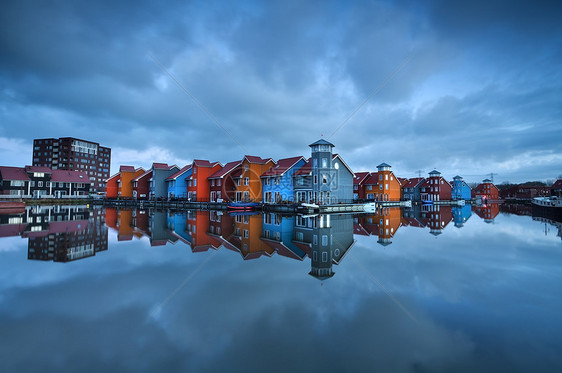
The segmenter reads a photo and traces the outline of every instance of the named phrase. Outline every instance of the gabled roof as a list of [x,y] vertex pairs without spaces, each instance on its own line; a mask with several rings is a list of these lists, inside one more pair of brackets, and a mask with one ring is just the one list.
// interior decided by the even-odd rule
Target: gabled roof
[[272,158],[270,158],[262,159],[261,157],[257,156],[253,156],[245,155],[242,161],[245,159],[250,163],[265,164],[270,161],[272,161],[275,163]]
[[135,172],[135,170],[134,166],[121,165],[119,171],[120,172]]
[[312,169],[312,165],[311,158],[309,158],[303,166],[292,175],[295,176],[304,175],[308,175],[311,173]]
[[88,176],[85,172],[79,171],[57,170],[52,170],[51,182],[56,182],[83,183],[90,184],[91,182]]
[[403,186],[408,182],[408,179],[407,178],[397,177],[396,177],[402,187]]
[[24,168],[17,167],[1,166],[0,167],[0,174],[2,179],[5,180],[29,180],[29,178]]
[[52,169],[48,167],[42,166],[32,166],[26,165],[25,168],[26,172],[38,172],[47,173],[51,173]]
[[150,169],[137,177],[133,179],[132,178],[132,182],[137,182],[141,179],[145,178],[145,177],[149,176],[151,177],[153,172],[152,169]]
[[555,189],[562,188],[562,179],[558,179],[551,187],[551,188]]
[[220,169],[218,170],[210,176],[209,177],[208,179],[222,178],[231,172],[238,166],[241,164],[241,161],[234,161],[226,164]]
[[408,179],[405,185],[402,186],[405,188],[415,188],[419,184],[424,181],[424,178],[420,177],[416,178],[412,178]]
[[164,169],[168,170],[171,168],[165,163],[153,163],[152,168],[155,169]]
[[105,181],[107,184],[110,180],[115,179],[120,179],[121,176],[120,173],[117,173],[112,176],[111,176],[107,179],[105,179]]
[[372,172],[369,177],[368,176],[364,182],[365,185],[375,185],[379,183],[379,181],[378,172]]
[[333,147],[335,146],[331,143],[323,139],[321,139],[309,145],[311,147],[317,145],[328,145]]
[[337,154],[333,154],[332,159],[332,160],[336,160],[334,159],[339,158],[340,162],[347,168],[349,172],[353,175],[355,173],[352,170],[343,159],[339,154],[335,153]]
[[217,162],[211,163],[211,162],[207,160],[202,160],[196,159],[193,161],[193,165],[195,165],[199,167],[213,167],[218,164],[222,166],[220,163],[221,162]]
[[472,190],[477,193],[484,190],[484,187],[488,185],[489,184],[497,190],[497,188],[494,184],[488,183],[481,183]]
[[288,158],[278,160],[276,166],[274,166],[260,176],[262,177],[273,176],[281,176],[287,171],[297,164],[301,160],[305,160],[303,156],[294,157]]
[[233,173],[232,171],[231,177],[234,178],[240,178],[242,174],[243,170],[240,168],[236,169]]
[[364,182],[367,177],[370,176],[370,172],[356,172],[353,179],[353,184],[356,185],[358,185]]
[[168,181],[175,180],[180,176],[188,171],[192,168],[192,164],[185,166],[181,169],[175,173],[166,178],[165,181]]

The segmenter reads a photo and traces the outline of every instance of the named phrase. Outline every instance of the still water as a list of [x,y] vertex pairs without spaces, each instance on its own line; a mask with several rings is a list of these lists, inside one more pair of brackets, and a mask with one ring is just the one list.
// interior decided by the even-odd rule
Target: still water
[[562,224],[530,216],[526,207],[489,205],[484,207],[427,207],[409,210],[385,209],[374,215],[285,216],[273,214],[238,215],[216,212],[185,212],[103,209],[61,206],[27,209],[24,213],[0,216],[0,372],[68,371],[101,372],[189,371],[194,372],[292,372],[296,371],[323,372],[540,372],[562,371]]

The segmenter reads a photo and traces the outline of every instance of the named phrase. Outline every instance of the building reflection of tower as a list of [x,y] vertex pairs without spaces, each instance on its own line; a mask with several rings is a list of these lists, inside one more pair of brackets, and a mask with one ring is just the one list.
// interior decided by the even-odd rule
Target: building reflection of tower
[[452,211],[451,206],[443,205],[438,205],[433,204],[429,205],[423,205],[421,209],[421,218],[425,225],[430,227],[430,234],[437,236],[441,234],[443,229],[447,226],[449,222],[453,220]]
[[37,206],[26,212],[28,224],[22,233],[22,237],[28,237],[28,259],[35,260],[66,262],[93,256],[96,252],[107,250],[107,229],[101,209],[94,209],[90,211],[82,206]]
[[454,206],[452,209],[453,218],[455,227],[459,228],[463,227],[467,220],[472,216],[471,207],[469,204],[462,206]]
[[[324,280],[330,278],[334,275],[333,264],[339,264],[345,255],[356,241],[353,238],[353,217],[350,215],[319,215],[309,219],[315,219],[315,223],[309,225],[313,227],[311,231],[312,236],[312,240],[309,244],[310,250],[311,266],[310,275],[320,280]],[[300,234],[297,230],[296,235]]]
[[499,214],[499,203],[487,203],[489,204],[476,205],[472,207],[473,212],[481,218],[487,223],[492,223],[497,215]]
[[371,236],[372,235],[378,237],[377,243],[383,246],[391,245],[392,239],[402,224],[402,213],[400,207],[386,207],[384,208],[379,208],[375,214],[364,215],[357,217],[354,226],[354,234]]

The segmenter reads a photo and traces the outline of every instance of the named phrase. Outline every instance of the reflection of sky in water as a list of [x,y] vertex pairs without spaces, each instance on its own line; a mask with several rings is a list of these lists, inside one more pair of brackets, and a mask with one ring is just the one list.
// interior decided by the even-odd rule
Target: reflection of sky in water
[[377,237],[354,236],[357,242],[335,269],[336,275],[323,283],[309,276],[310,260],[296,261],[276,255],[246,262],[236,254],[224,249],[195,254],[183,243],[152,248],[146,238],[119,243],[112,231],[109,235],[109,250],[68,264],[27,260],[27,241],[14,237],[0,240],[0,323],[2,346],[0,357],[5,371],[34,371],[56,369],[71,371],[291,371],[390,371],[557,371],[562,367],[562,320],[559,316],[562,303],[562,244],[555,231],[545,235],[543,223],[532,221],[530,217],[500,214],[491,225],[473,215],[460,230],[450,223],[437,238],[429,234],[429,229],[399,228],[388,247],[377,244]]

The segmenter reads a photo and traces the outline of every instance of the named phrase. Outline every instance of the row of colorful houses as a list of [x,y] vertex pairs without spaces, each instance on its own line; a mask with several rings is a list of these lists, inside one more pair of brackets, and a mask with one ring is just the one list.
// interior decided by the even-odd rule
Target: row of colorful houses
[[438,170],[431,171],[426,179],[421,177],[408,179],[396,176],[388,163],[378,164],[376,172],[353,172],[340,155],[332,152],[334,145],[323,139],[310,145],[311,157],[297,156],[276,160],[247,155],[240,160],[223,164],[206,160],[196,160],[181,168],[176,165],[169,166],[163,163],[154,163],[149,170],[122,165],[119,172],[107,180],[107,198],[138,199],[183,199],[191,201],[226,201],[276,203],[293,202],[319,203],[326,204],[368,201],[398,201],[402,200],[423,201],[463,200],[478,199],[485,201],[499,199],[497,187],[488,179],[473,189],[459,176],[455,176],[452,181],[447,181]]
[[262,158],[258,156],[245,155],[241,160],[229,162],[223,166],[220,162],[211,162],[207,160],[195,160],[190,164],[180,168],[176,165],[169,166],[163,163],[153,163],[152,167],[148,170],[131,166],[121,166],[119,172],[108,179],[106,193],[107,198],[136,199],[185,199],[191,201],[210,201],[214,202],[227,201],[276,203],[291,202],[309,202],[328,203],[351,202],[353,198],[353,185],[354,173],[340,155],[331,153],[334,145],[322,139],[310,145],[312,155],[308,158],[298,156],[280,159],[276,161],[271,158]]

